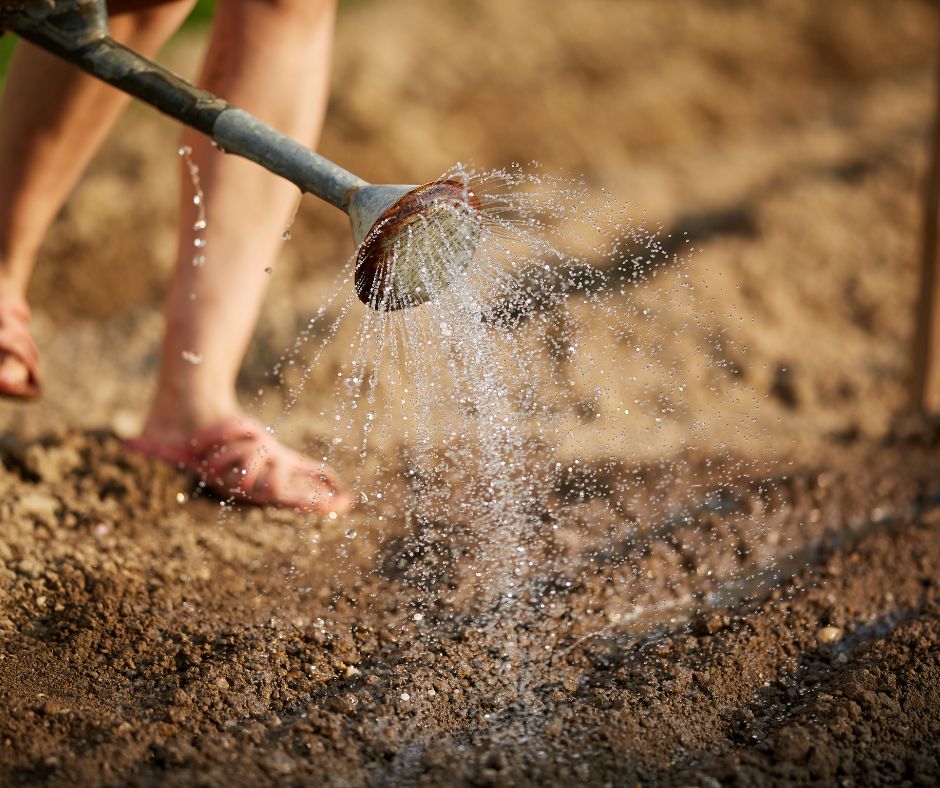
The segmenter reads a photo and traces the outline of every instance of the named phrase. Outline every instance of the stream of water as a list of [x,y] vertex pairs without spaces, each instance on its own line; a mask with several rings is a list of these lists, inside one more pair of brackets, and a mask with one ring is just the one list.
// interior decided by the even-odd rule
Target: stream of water
[[[699,481],[678,491],[690,457],[706,450],[726,459],[713,473],[715,490],[754,473],[753,463],[735,459],[738,446],[759,437],[749,422],[759,404],[728,361],[733,341],[716,324],[714,308],[696,289],[690,275],[691,245],[664,238],[607,195],[594,199],[583,185],[519,167],[480,174],[459,165],[442,177],[462,181],[473,202],[441,204],[397,238],[389,256],[390,268],[431,294],[424,305],[402,309],[382,308],[402,297],[399,284],[371,294],[372,309],[359,303],[352,287],[355,259],[346,266],[334,291],[274,369],[285,391],[284,421],[298,405],[316,401],[316,429],[324,438],[306,449],[339,470],[359,495],[357,512],[342,524],[347,550],[372,550],[376,570],[422,590],[413,615],[447,617],[454,587],[473,599],[472,614],[481,626],[502,626],[528,611],[551,613],[556,595],[592,574],[619,590],[621,609],[585,625],[606,629],[637,620],[638,610],[689,611],[749,576],[764,577],[773,565],[772,549],[745,563],[735,555],[741,540],[762,543],[752,514],[738,516],[734,533],[704,533],[685,515],[707,491]],[[643,581],[677,561],[696,564],[670,599],[652,599],[643,593]],[[676,522],[654,521],[651,511],[678,511]],[[393,542],[403,545],[390,564],[385,547]],[[336,369],[335,359],[337,343],[348,350]]]

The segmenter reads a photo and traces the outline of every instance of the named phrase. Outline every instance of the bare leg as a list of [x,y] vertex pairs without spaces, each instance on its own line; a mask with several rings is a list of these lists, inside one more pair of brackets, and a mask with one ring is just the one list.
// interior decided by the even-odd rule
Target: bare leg
[[[218,152],[205,137],[186,130],[183,143],[191,148],[205,194],[208,228],[199,235],[206,241],[203,266],[193,266],[195,210],[188,175],[184,174],[181,204],[181,227],[178,260],[165,307],[166,329],[157,391],[141,438],[152,443],[183,444],[198,432],[240,415],[235,390],[236,377],[255,325],[268,280],[265,269],[272,265],[282,243],[281,237],[298,196],[297,188],[248,161]],[[315,146],[325,113],[335,5],[334,0],[220,0],[201,83],[207,90],[250,112],[294,139]],[[324,483],[308,477],[301,481],[316,499]],[[320,508],[345,508],[338,498]]]
[[[127,102],[127,96],[24,41],[17,48],[8,77],[6,90],[0,105],[0,287],[0,302],[23,300],[36,256],[46,231]],[[144,54],[152,55],[180,25],[193,6],[193,0],[178,0],[132,13],[121,13],[120,3],[110,22],[114,37]],[[0,381],[21,382],[27,371],[16,358],[0,352]]]

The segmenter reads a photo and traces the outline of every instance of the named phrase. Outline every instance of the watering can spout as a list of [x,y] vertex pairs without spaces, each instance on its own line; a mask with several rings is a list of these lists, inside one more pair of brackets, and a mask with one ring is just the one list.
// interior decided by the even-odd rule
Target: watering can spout
[[474,253],[478,231],[480,202],[464,181],[456,179],[443,179],[418,186],[387,185],[362,187],[353,194],[349,211],[358,248],[355,275],[355,287],[361,302],[383,311],[391,311],[423,303],[446,289],[467,266]]
[[[357,250],[355,285],[359,299],[373,308],[388,311],[423,303],[449,285],[471,257],[479,202],[464,182],[448,178],[419,186],[371,184],[255,118],[113,40],[109,34],[105,0],[0,0],[0,33],[5,28],[211,138],[223,151],[244,157],[348,213]],[[453,236],[444,252],[427,258],[427,232]],[[411,244],[412,237],[423,237],[423,244]]]
[[362,244],[371,230],[379,221],[382,216],[400,199],[417,187],[413,185],[378,185],[369,184],[359,187],[355,187],[350,191],[348,210],[354,242],[357,248]]

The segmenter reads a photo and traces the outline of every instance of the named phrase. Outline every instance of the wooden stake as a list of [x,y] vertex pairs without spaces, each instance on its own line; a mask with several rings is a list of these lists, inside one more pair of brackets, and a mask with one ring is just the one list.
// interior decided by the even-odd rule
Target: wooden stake
[[911,406],[917,412],[924,414],[940,414],[940,70],[938,70],[937,87],[937,108],[930,140],[930,162],[925,197],[925,209],[922,240],[920,285],[917,305],[911,395]]

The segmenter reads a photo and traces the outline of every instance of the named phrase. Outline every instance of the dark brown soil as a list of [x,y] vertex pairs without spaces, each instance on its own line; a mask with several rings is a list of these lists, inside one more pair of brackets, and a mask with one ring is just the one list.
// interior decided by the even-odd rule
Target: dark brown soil
[[[612,557],[599,569],[594,551],[611,547],[584,536],[558,566],[540,566],[529,596],[502,614],[481,617],[471,585],[451,581],[439,595],[410,582],[401,559],[408,532],[383,540],[373,561],[342,548],[343,537],[324,526],[314,548],[302,519],[237,510],[219,520],[216,503],[199,498],[178,504],[179,476],[126,455],[112,436],[69,433],[27,446],[9,445],[3,451],[3,620],[0,768],[13,783],[136,784],[545,784],[655,782],[676,785],[820,780],[851,784],[932,784],[940,773],[940,592],[940,484],[936,445],[857,448],[841,466],[799,470],[784,479],[742,479],[737,488],[704,489],[679,541],[662,529],[626,567],[643,570],[643,591],[660,600],[695,582],[696,569],[679,555],[697,532],[737,531],[736,555],[759,551],[761,542],[740,526],[743,512],[757,512],[774,523],[774,533],[803,532],[800,561],[754,598],[707,608],[685,625],[670,622],[673,610],[641,623],[616,623],[635,606]],[[591,512],[592,501],[558,495],[555,502],[569,521]],[[708,479],[703,457],[690,465],[689,479]],[[651,524],[676,513],[649,511]],[[662,490],[654,470],[645,483]]]
[[[391,509],[382,528],[356,512],[343,521],[311,521],[290,513],[220,507],[173,470],[126,454],[117,439],[138,427],[156,363],[160,295],[173,252],[175,130],[143,109],[132,110],[60,219],[47,245],[31,292],[48,394],[39,406],[0,408],[0,783],[106,785],[495,785],[938,784],[940,771],[940,437],[929,425],[891,429],[904,398],[917,256],[918,195],[933,99],[935,7],[916,0],[714,2],[484,0],[447,4],[398,1],[348,3],[340,15],[334,96],[323,151],[375,182],[429,181],[459,158],[487,167],[534,159],[629,199],[676,236],[687,230],[699,248],[686,273],[711,300],[705,316],[670,313],[655,288],[639,286],[628,295],[701,332],[670,345],[673,367],[688,374],[689,395],[653,446],[608,443],[584,426],[582,470],[560,477],[530,545],[541,556],[517,601],[491,601],[472,572],[480,547],[474,525],[454,517],[428,523]],[[242,378],[243,392],[266,418],[279,413],[285,397],[267,373],[324,296],[351,246],[341,215],[306,201],[275,274],[269,304]],[[328,347],[301,403],[284,420],[283,435],[308,447],[324,432],[318,391],[332,380],[351,336],[341,335]],[[728,434],[729,379],[744,379],[758,404],[736,404],[731,418],[753,425],[743,442]],[[703,337],[726,337],[721,369],[699,377],[692,348]],[[165,57],[191,74],[202,39],[182,38]],[[376,450],[398,458],[405,435],[390,427]],[[658,370],[629,369],[655,396]],[[694,422],[699,449],[680,448]]]

